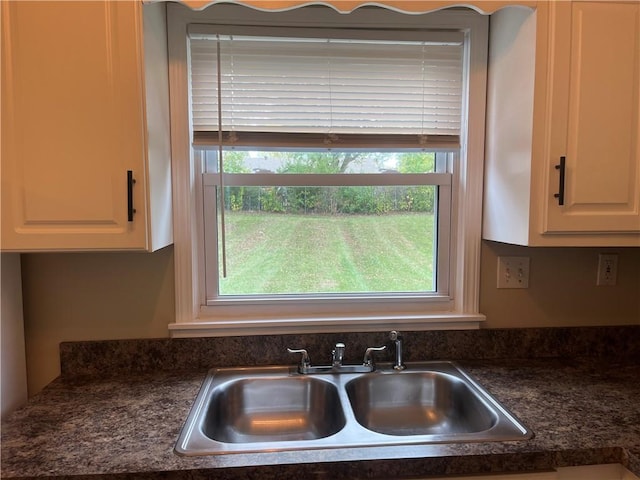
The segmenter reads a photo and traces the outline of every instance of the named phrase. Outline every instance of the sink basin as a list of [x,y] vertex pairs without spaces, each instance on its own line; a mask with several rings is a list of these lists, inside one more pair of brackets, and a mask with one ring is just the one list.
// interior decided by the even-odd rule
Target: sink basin
[[477,383],[452,362],[407,363],[407,370],[396,372],[389,366],[379,365],[377,371],[366,373],[337,373],[329,371],[322,374],[300,375],[295,367],[224,368],[211,370],[204,381],[175,446],[176,453],[183,455],[212,455],[271,451],[396,445],[525,440],[533,434]]
[[326,437],[339,431],[344,427],[345,421],[336,387],[330,383],[311,377],[289,377],[246,378],[227,382],[214,389],[205,413],[202,430],[206,436],[219,442],[238,443],[250,443],[268,440],[277,442],[286,441],[308,440]]
[[346,422],[338,387],[325,376],[305,376],[297,374],[295,369],[287,367],[213,369],[207,375],[176,444],[175,451],[180,454],[193,455],[257,452],[301,448],[301,445],[322,445],[323,440],[344,429]]
[[407,372],[362,376],[346,384],[346,390],[357,421],[366,428],[383,434],[404,436],[444,434],[451,435],[487,431],[497,424],[498,416],[493,408],[485,402],[461,379],[444,373],[430,371],[428,372]]

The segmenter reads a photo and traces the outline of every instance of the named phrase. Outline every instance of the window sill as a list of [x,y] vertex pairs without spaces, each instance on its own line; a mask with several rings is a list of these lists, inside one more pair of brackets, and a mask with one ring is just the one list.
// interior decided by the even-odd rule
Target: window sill
[[242,320],[209,320],[175,323],[169,325],[171,338],[239,336],[276,334],[318,333],[335,332],[365,332],[392,329],[413,331],[436,330],[465,330],[478,329],[486,317],[481,314],[445,313],[444,314],[422,315],[376,316],[364,316],[309,318],[258,319]]

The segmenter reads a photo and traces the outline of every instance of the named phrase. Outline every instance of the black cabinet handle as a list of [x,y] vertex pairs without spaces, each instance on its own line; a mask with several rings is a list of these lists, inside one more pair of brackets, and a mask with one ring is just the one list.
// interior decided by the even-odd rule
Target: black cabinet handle
[[129,222],[133,222],[133,217],[136,212],[136,210],[133,205],[133,187],[136,181],[133,177],[133,173],[130,169],[127,172],[127,217]]
[[554,197],[558,199],[558,205],[564,205],[565,189],[565,181],[566,161],[566,157],[561,155],[559,164],[555,165],[555,169],[559,170],[559,186],[558,193],[554,194]]

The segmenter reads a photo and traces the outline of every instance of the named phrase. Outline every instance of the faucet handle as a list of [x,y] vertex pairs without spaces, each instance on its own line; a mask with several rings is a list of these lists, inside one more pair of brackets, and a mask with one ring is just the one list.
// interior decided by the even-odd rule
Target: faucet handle
[[301,361],[298,369],[300,373],[305,373],[307,369],[311,366],[311,363],[309,355],[306,349],[295,349],[287,348],[287,352],[294,354],[301,354]]
[[387,347],[383,345],[384,346],[378,347],[368,347],[365,352],[363,361],[363,365],[365,366],[369,366],[373,367],[373,359],[372,354],[375,352],[380,352],[385,351]]

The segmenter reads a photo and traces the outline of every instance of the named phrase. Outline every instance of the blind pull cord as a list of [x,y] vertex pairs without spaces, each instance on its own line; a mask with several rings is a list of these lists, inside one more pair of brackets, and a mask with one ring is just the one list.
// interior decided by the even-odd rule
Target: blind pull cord
[[222,274],[223,278],[227,278],[226,243],[225,211],[224,176],[223,147],[222,112],[222,86],[221,63],[221,53],[220,38],[218,34],[217,38],[216,49],[217,53],[216,57],[217,67],[217,86],[218,140],[219,179],[220,223],[221,257],[222,265]]

